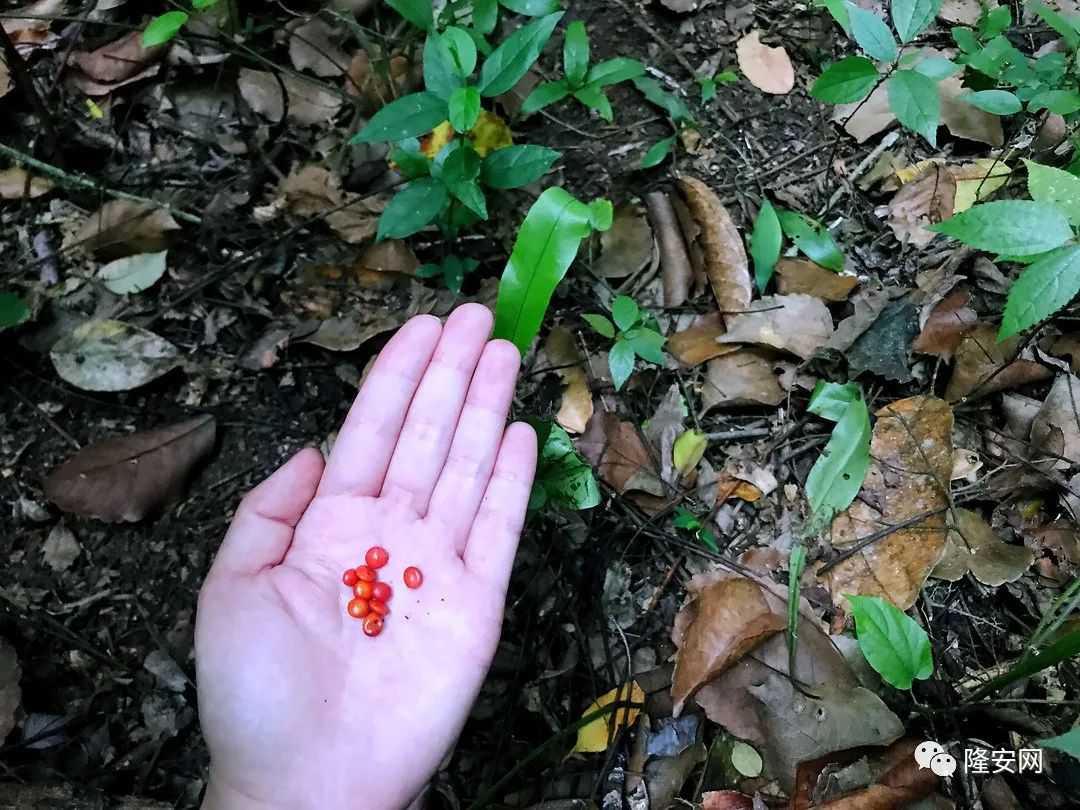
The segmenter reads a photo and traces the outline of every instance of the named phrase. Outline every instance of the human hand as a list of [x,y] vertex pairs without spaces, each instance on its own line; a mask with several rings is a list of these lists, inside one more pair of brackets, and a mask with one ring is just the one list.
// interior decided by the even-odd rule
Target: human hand
[[[200,594],[196,630],[196,658],[201,724],[213,760],[205,807],[326,807],[399,810],[419,792],[455,741],[480,688],[498,642],[507,585],[524,519],[536,462],[536,436],[525,423],[504,427],[521,358],[512,343],[488,340],[493,320],[485,307],[469,303],[452,312],[444,327],[431,315],[410,319],[382,350],[349,413],[325,466],[318,450],[303,450],[247,495],[238,510]],[[383,633],[369,638],[344,609],[352,593],[341,582],[343,570],[362,564],[366,550],[378,544],[391,556],[379,577],[394,589]],[[415,564],[425,579],[417,591],[404,587],[401,572]]]

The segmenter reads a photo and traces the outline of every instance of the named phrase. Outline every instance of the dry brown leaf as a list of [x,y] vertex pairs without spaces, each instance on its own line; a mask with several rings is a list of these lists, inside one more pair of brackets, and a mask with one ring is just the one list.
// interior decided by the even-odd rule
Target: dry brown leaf
[[11,91],[14,85],[9,69],[5,61],[0,58],[0,98],[1,98]]
[[860,290],[852,299],[853,314],[840,321],[825,348],[840,352],[846,352],[870,326],[874,324],[889,302],[890,295],[888,290],[878,287],[868,287]]
[[351,60],[339,44],[345,33],[337,29],[321,16],[306,19],[295,19],[285,26],[289,34],[288,43],[290,59],[295,69],[299,71],[309,70],[317,76],[324,77],[336,76],[344,74]]
[[679,386],[677,383],[671,385],[652,416],[645,424],[643,430],[645,437],[654,449],[660,460],[660,478],[668,484],[675,484],[680,476],[680,470],[676,469],[674,461],[674,448],[676,440],[685,430],[685,420],[687,416],[687,407]]
[[[833,520],[831,540],[834,549],[840,554],[869,534],[923,514],[947,508],[953,456],[952,438],[953,416],[948,403],[935,397],[917,396],[892,403],[877,411],[871,442],[869,468],[857,501]],[[866,546],[827,572],[834,604],[842,610],[844,594],[882,596],[904,611],[914,603],[926,578],[941,557],[946,539],[944,514],[935,514],[909,527],[899,529]]]
[[720,790],[716,791],[704,791],[701,796],[701,810],[753,810],[754,803],[752,797],[733,790]]
[[[35,0],[35,1],[6,12],[11,15],[0,20],[0,27],[9,34],[15,45],[40,42],[40,35],[48,31],[54,18],[63,15],[66,10],[66,0]],[[17,15],[27,15],[22,17]]]
[[558,326],[551,330],[545,342],[544,349],[548,362],[555,368],[563,383],[563,393],[559,411],[554,420],[569,433],[584,433],[594,412],[593,400],[584,366],[585,362],[572,333],[564,327]]
[[646,203],[651,221],[656,234],[662,275],[663,293],[663,302],[665,307],[675,307],[683,305],[689,296],[693,280],[693,268],[672,201],[666,193],[661,191],[655,191],[646,195]]
[[965,509],[957,508],[951,511],[956,518],[956,525],[950,528],[942,557],[933,570],[932,577],[953,582],[957,581],[970,571],[979,582],[994,587],[1019,579],[1033,562],[1034,556],[1028,547],[1006,544],[978,513]]
[[696,296],[703,293],[709,285],[708,277],[705,268],[705,260],[703,248],[701,242],[701,227],[695,220],[688,207],[679,194],[667,195],[674,210],[683,239],[693,273],[694,282],[692,295]]
[[1055,338],[1048,351],[1053,355],[1061,357],[1068,357],[1070,362],[1070,367],[1073,373],[1080,373],[1080,333],[1068,333]]
[[[12,167],[0,171],[0,199],[11,200],[39,197],[51,191],[55,184],[50,179],[30,174],[20,167]],[[0,76],[0,88],[2,88],[2,76]],[[0,96],[4,95],[0,89]]]
[[180,230],[180,226],[165,207],[126,200],[114,200],[104,204],[99,210],[89,216],[65,247],[79,246],[83,251],[96,254],[99,258],[110,260],[136,254],[161,252],[169,246],[173,232]]
[[938,235],[927,227],[952,217],[956,192],[956,182],[948,169],[937,165],[932,165],[915,181],[903,185],[883,211],[888,217],[887,221],[897,240],[903,243],[909,243],[918,248],[924,248]]
[[1000,117],[984,111],[960,99],[960,97],[970,92],[970,88],[964,87],[960,76],[951,76],[937,82],[940,101],[941,121],[953,136],[986,144],[995,147],[1003,146],[1004,136]]
[[143,31],[133,31],[125,36],[91,52],[83,51],[73,51],[68,59],[69,64],[75,64],[89,79],[99,83],[113,85],[129,80],[145,71],[147,67],[164,55],[167,46],[159,45],[144,47],[142,43]]
[[194,468],[214,447],[217,424],[212,416],[204,415],[178,424],[107,439],[82,449],[50,473],[44,484],[45,495],[62,510],[110,522],[137,521],[158,510],[182,493]]
[[753,289],[746,252],[742,239],[729,213],[715,193],[704,182],[692,177],[683,177],[678,180],[686,202],[694,219],[701,229],[700,241],[704,255],[705,269],[720,310],[723,314],[743,311],[749,306]]
[[0,635],[0,744],[2,744],[7,736],[15,728],[15,716],[21,701],[21,690],[20,686],[21,670],[16,652],[10,643]]
[[[899,810],[924,806],[919,800],[926,798],[938,787],[939,781],[930,768],[920,768],[913,753],[920,740],[915,738],[899,739],[882,753],[860,750],[838,752],[799,764],[790,810]],[[818,789],[825,786],[821,783],[828,777],[839,784],[834,792],[845,794],[837,796],[817,796]],[[862,786],[857,789],[838,787],[856,779],[857,774],[863,776],[857,783]],[[838,765],[848,765],[852,774],[847,778],[847,769],[838,769]]]
[[886,129],[897,121],[890,107],[885,83],[880,83],[865,101],[838,105],[833,110],[831,120],[836,123],[843,123],[845,130],[860,144]]
[[376,235],[379,217],[388,200],[387,195],[363,196],[342,191],[340,178],[328,169],[312,164],[298,166],[281,182],[279,190],[285,206],[291,213],[301,217],[313,217],[326,214],[326,222],[344,241],[355,244],[368,241]]
[[348,79],[345,89],[348,94],[360,98],[361,111],[364,115],[373,113],[397,97],[408,94],[418,83],[418,78],[407,57],[397,53],[390,57],[384,66],[380,64],[376,69],[372,69],[371,59],[367,51],[361,50],[354,54],[349,64]]
[[387,239],[368,246],[364,251],[358,262],[359,269],[372,271],[401,273],[410,276],[415,275],[420,264],[415,254],[405,241],[393,239]]
[[954,367],[945,392],[945,399],[950,402],[956,402],[962,399],[975,399],[995,392],[1046,379],[1052,375],[1051,370],[1035,361],[1016,359],[1020,346],[1020,336],[1014,336],[998,342],[997,329],[993,324],[978,323],[964,334],[956,350]]
[[1063,470],[1070,468],[1070,462],[1080,465],[1080,379],[1071,374],[1059,374],[1053,384],[1032,423],[1030,438],[1033,447],[1049,455],[1062,457],[1051,461],[1052,469]]
[[944,0],[938,13],[939,17],[947,22],[973,27],[977,24],[982,12],[982,6],[996,7],[998,3],[994,0],[987,2],[980,2],[980,0]]
[[964,335],[977,321],[977,314],[969,305],[970,295],[965,288],[957,288],[937,303],[929,313],[919,335],[912,345],[912,351],[937,356],[947,361],[951,360]]
[[593,416],[584,434],[577,439],[576,444],[579,450],[598,470],[600,477],[620,494],[636,490],[660,497],[665,494],[664,486],[657,473],[654,462],[636,426],[620,419],[612,412],[596,411]]
[[679,715],[688,698],[761,643],[787,626],[784,613],[773,612],[760,586],[748,578],[732,577],[708,584],[699,590],[690,592],[691,601],[682,609],[681,631],[674,640],[678,648],[672,684],[672,696],[675,716]]
[[795,75],[793,65],[784,47],[770,47],[761,43],[760,38],[762,31],[754,30],[740,39],[736,47],[738,64],[741,71],[753,85],[767,93],[781,95],[789,93],[794,88]]
[[787,392],[781,385],[781,378],[794,372],[794,364],[777,358],[772,353],[759,349],[742,348],[737,351],[709,360],[701,393],[703,409],[707,411],[718,406],[730,407],[745,405],[758,405],[775,406],[785,399]]
[[700,317],[689,327],[670,336],[664,348],[684,366],[693,367],[717,357],[737,351],[739,347],[723,345],[717,342],[717,338],[724,334],[723,317],[720,313],[711,313]]
[[648,219],[640,206],[631,203],[615,208],[612,227],[599,234],[600,255],[591,265],[592,272],[602,278],[620,278],[634,275],[652,263],[657,252],[657,248]]
[[1080,567],[1080,535],[1075,524],[1067,520],[1058,520],[1024,534],[1024,543],[1039,557],[1050,556],[1054,564],[1070,576]]
[[827,343],[833,332],[832,316],[824,303],[818,298],[801,294],[765,296],[749,305],[744,314],[726,315],[727,332],[716,339],[721,343],[746,343],[766,346],[791,353],[805,360],[810,358]]
[[853,289],[859,284],[857,276],[840,274],[824,268],[809,260],[782,258],[775,267],[775,276],[778,292],[784,295],[795,294],[803,294],[813,296],[827,301],[838,302],[847,300]]
[[274,123],[280,122],[286,111],[285,99],[282,95],[282,85],[287,95],[287,110],[289,120],[307,126],[327,123],[336,115],[343,103],[340,95],[332,92],[320,83],[303,77],[291,74],[280,74],[280,82],[274,73],[243,68],[239,72],[237,83],[241,95],[252,109]]

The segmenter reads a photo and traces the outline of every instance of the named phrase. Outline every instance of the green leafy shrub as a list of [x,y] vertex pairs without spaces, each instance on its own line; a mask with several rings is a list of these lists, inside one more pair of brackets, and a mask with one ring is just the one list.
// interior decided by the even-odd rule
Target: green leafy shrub
[[530,423],[537,432],[539,451],[537,471],[530,498],[529,509],[536,510],[548,505],[567,509],[582,510],[594,507],[600,503],[600,491],[589,464],[578,455],[568,434],[558,424],[532,419]]
[[634,370],[636,357],[663,366],[664,360],[662,348],[665,340],[653,318],[642,312],[634,300],[626,295],[618,295],[612,303],[611,319],[599,314],[587,314],[582,316],[597,333],[614,341],[608,355],[609,370],[616,390],[620,390]]
[[898,689],[910,689],[914,681],[929,678],[933,673],[932,649],[926,632],[910,617],[887,600],[879,597],[847,595],[855,620],[858,645],[868,663],[888,683]]
[[634,79],[634,85],[645,97],[648,101],[662,109],[667,115],[675,134],[656,143],[646,152],[641,161],[640,168],[650,168],[663,162],[673,149],[679,133],[684,129],[696,126],[696,122],[690,110],[684,101],[676,95],[665,90],[656,79],[646,76]]
[[826,447],[811,469],[805,484],[805,490],[816,525],[822,525],[837,513],[847,508],[859,492],[869,466],[871,429],[868,410],[859,387],[856,383],[839,384],[822,381],[816,386],[807,407],[810,412],[836,423]]
[[[152,19],[143,33],[142,41],[143,47],[151,47],[164,44],[172,40],[189,20],[190,16],[187,12],[177,9],[162,14]],[[191,8],[196,11],[206,10],[215,6],[219,0],[190,0]]]

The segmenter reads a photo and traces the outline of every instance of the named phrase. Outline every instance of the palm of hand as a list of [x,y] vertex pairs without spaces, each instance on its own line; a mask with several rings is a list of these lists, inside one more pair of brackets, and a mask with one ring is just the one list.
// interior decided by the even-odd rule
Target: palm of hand
[[[431,367],[436,368],[441,348],[464,357],[469,400],[455,409],[453,392],[437,379],[441,414],[429,413],[424,382],[401,414],[388,456],[372,446],[365,425],[395,420],[375,373],[401,373],[407,353],[424,360],[423,336],[432,344],[431,326],[406,326],[384,351],[341,433],[325,472],[317,452],[301,453],[249,496],[253,509],[241,508],[200,597],[197,643],[201,720],[213,757],[210,790],[266,805],[348,805],[360,796],[371,809],[403,807],[417,793],[453,743],[481,685],[498,640],[505,590],[535,461],[535,443],[528,428],[501,430],[517,366],[516,349],[494,342],[480,355],[491,321],[485,310],[469,307],[457,311],[446,325]],[[362,562],[365,551],[374,544],[387,548],[391,561],[378,573],[394,590],[383,634],[369,639],[343,609],[351,593],[341,582],[341,572]],[[289,534],[285,556],[243,571],[240,553],[265,543],[258,531]],[[425,575],[422,587],[412,591],[402,584],[402,570],[413,564]],[[368,458],[358,464],[356,451],[368,449]],[[415,441],[432,448],[424,454]],[[378,471],[382,456],[391,460]]]

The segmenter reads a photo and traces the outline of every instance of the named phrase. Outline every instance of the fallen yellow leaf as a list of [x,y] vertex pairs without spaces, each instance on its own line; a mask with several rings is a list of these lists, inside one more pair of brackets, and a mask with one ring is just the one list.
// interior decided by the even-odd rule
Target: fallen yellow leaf
[[635,704],[628,708],[620,707],[608,714],[597,718],[579,729],[576,743],[571,753],[593,753],[606,751],[609,741],[620,728],[630,725],[638,718],[646,694],[634,680],[629,683],[612,690],[592,703],[581,717],[585,717],[615,702]]
[[695,468],[702,458],[708,445],[708,440],[705,434],[700,431],[692,429],[684,432],[675,440],[672,450],[674,466],[680,475],[685,475]]
[[[493,151],[512,145],[512,134],[506,122],[498,115],[482,110],[475,125],[466,135],[481,158]],[[454,131],[449,121],[444,121],[430,133],[421,139],[421,150],[424,155],[433,160],[438,154],[454,138]]]
[[[991,158],[982,158],[969,163],[947,166],[956,183],[956,190],[953,207],[953,214],[960,213],[972,207],[976,202],[984,200],[1006,183],[1013,169],[1002,161]],[[934,165],[946,165],[944,159],[936,158],[921,161],[896,171],[896,177],[903,184],[909,183],[920,177],[927,168]]]

